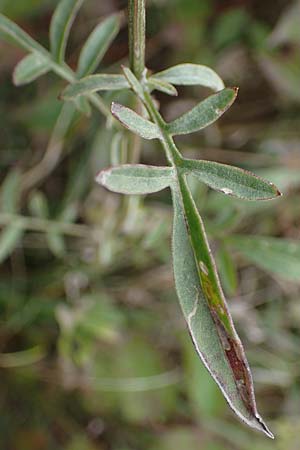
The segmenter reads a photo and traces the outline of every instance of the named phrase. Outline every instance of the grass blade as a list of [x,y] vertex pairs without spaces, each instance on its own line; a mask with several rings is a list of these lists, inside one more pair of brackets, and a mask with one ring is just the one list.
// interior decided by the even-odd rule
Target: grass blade
[[116,14],[109,17],[97,26],[91,34],[84,45],[80,54],[78,65],[77,75],[80,78],[94,72],[97,68],[107,50],[118,33],[120,28],[120,16]]
[[167,129],[170,134],[173,135],[189,134],[200,130],[211,124],[220,118],[232,104],[235,100],[238,92],[237,88],[227,88],[211,96],[201,102],[191,110],[169,124]]
[[50,26],[50,43],[51,53],[55,61],[59,63],[63,63],[65,56],[65,52],[68,39],[71,27],[75,19],[77,13],[83,3],[84,0],[61,0],[58,5],[53,15]]
[[248,171],[232,166],[214,162],[201,160],[194,160],[184,159],[183,166],[187,173],[193,175],[213,189],[223,193],[227,195],[231,195],[242,199],[251,200],[266,200],[275,198],[281,195],[276,186],[272,183],[263,179]]
[[97,182],[111,191],[124,194],[145,194],[154,193],[166,188],[172,184],[174,177],[174,170],[169,167],[160,167],[143,165],[139,164],[140,165],[123,165],[103,170],[100,172],[96,179]]
[[297,241],[264,236],[249,236],[235,235],[226,239],[226,241],[248,260],[265,270],[282,278],[291,281],[300,283],[300,243]]

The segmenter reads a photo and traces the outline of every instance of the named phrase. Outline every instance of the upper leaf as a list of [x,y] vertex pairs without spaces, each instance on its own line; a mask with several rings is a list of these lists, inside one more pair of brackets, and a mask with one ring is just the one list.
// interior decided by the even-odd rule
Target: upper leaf
[[51,70],[51,62],[40,53],[35,52],[30,54],[26,56],[19,62],[14,71],[13,76],[13,81],[16,86],[18,86],[30,83]]
[[60,63],[64,61],[66,47],[71,27],[78,11],[83,3],[84,0],[61,0],[58,5],[53,15],[50,26],[50,42],[51,52],[54,60]]
[[100,75],[91,75],[81,79],[81,80],[70,85],[62,92],[61,97],[66,100],[73,99],[81,95],[85,95],[93,93],[98,91],[111,90],[118,90],[130,87],[124,75],[98,74]]
[[111,111],[114,117],[120,121],[124,126],[136,134],[146,139],[159,139],[161,135],[160,130],[157,125],[145,119],[136,113],[132,110],[120,104],[112,102]]
[[17,25],[12,21],[5,16],[0,13],[0,37],[5,38],[5,39],[30,52],[34,50],[47,55],[48,53],[40,44],[33,39]]
[[191,110],[172,122],[168,124],[167,130],[170,134],[175,135],[187,134],[201,130],[214,122],[223,115],[236,99],[238,90],[237,88],[227,88],[209,97],[200,103]]
[[207,87],[213,90],[218,91],[224,89],[224,84],[222,80],[213,70],[208,67],[202,65],[192,64],[180,64],[155,74],[152,78],[161,80],[172,84],[179,85],[199,85]]
[[77,73],[78,77],[80,78],[94,72],[94,71],[98,66],[109,47],[119,31],[120,25],[120,17],[118,14],[114,14],[98,25],[91,34],[84,45],[80,54]]
[[160,167],[143,165],[139,164],[140,165],[123,165],[102,170],[99,174],[96,179],[97,182],[111,191],[124,194],[147,194],[157,192],[171,185],[174,177],[174,172],[173,168],[167,167]]
[[251,200],[266,200],[275,198],[281,195],[276,186],[272,183],[263,179],[248,171],[232,166],[209,161],[199,160],[194,160],[184,159],[183,166],[187,173],[195,176],[200,180],[212,188],[227,195],[231,195],[242,199]]
[[222,391],[227,401],[238,417],[252,427],[265,433],[270,437],[273,437],[257,412],[251,375],[242,345],[234,327],[220,284],[215,265],[207,239],[202,221],[192,198],[184,177],[180,176],[178,180],[180,186],[172,189],[174,209],[173,252],[175,283],[180,302],[192,339],[197,351],[203,362]]

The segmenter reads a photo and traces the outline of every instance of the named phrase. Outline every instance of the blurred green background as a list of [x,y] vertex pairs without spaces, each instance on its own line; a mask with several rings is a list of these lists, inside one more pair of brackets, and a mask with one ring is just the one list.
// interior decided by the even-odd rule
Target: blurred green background
[[[96,110],[89,118],[77,113],[62,115],[58,96],[65,84],[50,74],[23,88],[14,87],[11,80],[12,70],[25,53],[0,40],[0,121],[1,125],[0,158],[0,261],[0,449],[8,450],[299,450],[300,414],[300,200],[300,2],[264,0],[153,0],[148,2],[147,61],[151,70],[161,70],[175,63],[190,62],[206,64],[214,68],[229,85],[241,87],[238,100],[222,119],[202,132],[178,140],[186,156],[215,160],[252,170],[275,182],[285,195],[274,202],[244,203],[212,192],[198,183],[193,183],[195,199],[203,214],[230,307],[253,371],[259,410],[277,437],[274,442],[247,429],[236,420],[193,350],[178,304],[173,284],[170,249],[172,214],[170,195],[167,191],[144,198],[124,198],[106,191],[94,183],[95,172],[108,165],[120,139],[129,140],[129,147],[135,145],[130,135],[117,133]],[[48,45],[47,30],[56,2],[48,0],[0,0],[0,10],[42,43]],[[93,27],[109,13],[126,8],[126,1],[108,1],[86,0],[73,28],[68,53],[68,64],[75,66],[80,48]],[[158,95],[164,117],[172,119],[209,92],[198,88],[183,88],[178,99]],[[125,19],[123,28],[101,64],[100,71],[115,70],[127,59],[127,29]],[[165,163],[159,145],[143,141],[140,161],[152,164]],[[106,95],[108,103],[117,96]]]

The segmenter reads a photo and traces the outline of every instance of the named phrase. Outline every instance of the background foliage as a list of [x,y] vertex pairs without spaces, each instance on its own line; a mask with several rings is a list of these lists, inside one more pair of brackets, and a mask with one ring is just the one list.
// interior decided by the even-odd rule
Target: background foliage
[[[16,89],[11,83],[11,72],[24,53],[0,41],[1,192],[0,237],[1,280],[0,285],[0,337],[1,404],[0,435],[5,449],[93,450],[98,449],[234,449],[295,449],[300,426],[299,345],[300,215],[298,194],[300,185],[299,130],[300,20],[300,3],[284,1],[276,2],[191,0],[149,1],[148,22],[148,66],[157,71],[174,64],[188,61],[211,65],[229,85],[239,85],[239,100],[221,121],[200,133],[178,139],[185,156],[211,159],[250,169],[274,181],[286,195],[276,203],[251,204],[226,198],[195,183],[194,195],[202,209],[233,315],[253,369],[260,410],[268,420],[278,439],[273,443],[250,432],[234,421],[217,388],[200,363],[189,341],[176,299],[170,262],[169,241],[172,217],[169,192],[150,195],[146,200],[109,193],[94,183],[95,173],[110,163],[110,151],[117,158],[124,156],[118,144],[120,137],[96,110],[89,118],[77,112],[66,134],[60,129],[49,139],[61,108],[58,97],[65,84],[51,74],[26,87]],[[16,21],[33,36],[46,45],[48,26],[54,6],[50,1],[7,2],[0,1],[0,11]],[[108,14],[126,7],[123,1],[97,2],[87,1],[72,30],[67,62],[74,66],[82,43],[97,23]],[[164,116],[170,120],[196,103],[206,92],[195,88],[181,88],[181,102],[158,94]],[[127,58],[127,33],[125,19],[122,29],[100,67],[106,71],[117,68]],[[143,142],[142,163],[165,164],[156,144]],[[110,95],[105,100],[123,100]]]

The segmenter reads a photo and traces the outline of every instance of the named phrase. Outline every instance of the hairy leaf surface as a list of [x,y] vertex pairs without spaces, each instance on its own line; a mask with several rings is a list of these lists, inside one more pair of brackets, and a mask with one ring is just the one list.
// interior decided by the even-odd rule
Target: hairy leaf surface
[[224,89],[224,84],[221,78],[211,69],[208,66],[186,63],[188,64],[180,64],[172,67],[161,72],[155,74],[152,78],[158,79],[172,84],[179,85],[199,85],[207,87],[213,90],[218,91]]
[[181,116],[169,124],[167,130],[172,135],[179,135],[192,133],[200,130],[215,122],[217,120],[223,115],[236,99],[237,93],[237,88],[227,88],[209,97],[200,103],[191,110]]
[[220,284],[201,218],[197,210],[184,177],[179,176],[179,186],[173,190],[174,216],[173,247],[174,269],[176,287],[182,309],[190,331],[193,342],[203,362],[221,389],[230,406],[240,418],[250,426],[266,433],[269,437],[273,437],[258,414],[255,402],[252,378],[242,345],[233,324]]
[[140,165],[123,165],[106,169],[100,172],[96,179],[97,182],[111,191],[124,194],[147,194],[157,192],[171,185],[174,178],[174,170],[169,167],[160,167],[143,165],[139,164]]
[[161,134],[159,129],[157,125],[145,119],[136,113],[132,110],[124,106],[117,103],[112,103],[111,110],[113,116],[117,119],[127,128],[136,134],[146,139],[150,139],[160,138]]
[[188,174],[191,174],[212,188],[227,195],[231,195],[242,199],[251,200],[266,200],[275,198],[281,195],[276,186],[272,183],[263,179],[248,171],[232,166],[205,160],[193,160],[185,159],[183,165]]
[[154,89],[169,95],[174,96],[178,96],[178,93],[175,87],[171,84],[163,80],[155,78],[156,77],[150,77],[148,80],[148,85],[151,87],[149,88],[154,90]]

